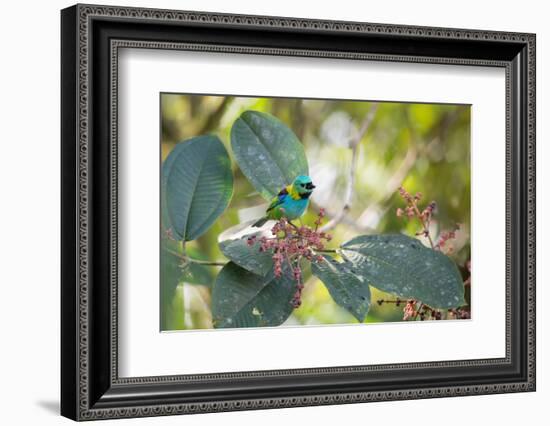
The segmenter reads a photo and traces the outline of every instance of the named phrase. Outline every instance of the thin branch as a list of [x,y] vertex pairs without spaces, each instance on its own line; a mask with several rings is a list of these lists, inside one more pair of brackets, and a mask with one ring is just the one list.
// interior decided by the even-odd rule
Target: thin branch
[[429,220],[424,221],[420,212],[415,202],[413,205],[415,212],[421,223],[423,227],[423,231],[422,233],[428,240],[431,246],[431,248],[435,250],[436,248],[430,235],[429,228]]
[[[374,199],[366,209],[361,214],[357,220],[357,224],[361,224],[363,220],[367,217],[380,206],[384,206],[402,184],[411,169],[415,164],[417,158],[428,154],[434,147],[440,143],[442,136],[446,133],[448,128],[459,118],[458,109],[452,113],[443,115],[424,139],[429,143],[420,143],[420,138],[413,126],[408,115],[404,115],[411,133],[407,151],[404,158],[387,181],[384,192]],[[386,212],[389,208],[382,208],[382,213]]]
[[[451,125],[455,122],[459,115],[457,110],[453,113],[443,116],[426,137],[430,142],[424,145],[419,143],[419,137],[411,126],[410,121],[406,116],[412,134],[408,149],[403,159],[387,181],[384,193],[375,198],[363,212],[355,219],[349,216],[349,208],[342,211],[338,214],[340,223],[344,223],[348,226],[358,231],[365,232],[376,232],[375,228],[362,225],[363,220],[379,207],[382,209],[381,213],[385,213],[389,209],[385,205],[402,183],[419,156],[426,155],[433,147],[439,143],[441,138],[439,135],[444,134]],[[318,212],[322,208],[312,199],[310,205],[313,210]]]
[[421,310],[424,306],[425,305],[421,302],[417,310],[416,311],[415,315],[413,316],[413,320],[417,320],[416,319],[418,316]]
[[304,140],[305,125],[307,121],[304,116],[304,112],[302,107],[303,105],[303,100],[298,98],[293,105],[292,116],[292,128],[299,140]]
[[208,118],[199,131],[198,134],[205,134],[210,132],[219,125],[220,120],[228,106],[233,102],[234,98],[227,95],[220,104],[212,114]]
[[380,299],[376,302],[380,305],[384,303],[395,304],[398,306],[402,304],[406,304],[408,303],[407,299],[397,299],[393,300],[387,299]]
[[370,108],[365,117],[357,134],[352,137],[349,144],[352,152],[352,157],[347,184],[346,193],[343,207],[339,213],[323,226],[319,230],[325,232],[334,228],[342,221],[351,207],[355,186],[355,181],[358,158],[358,149],[360,142],[368,130],[372,122],[379,104],[375,103]]
[[166,250],[167,252],[177,257],[187,263],[194,263],[203,265],[216,266],[225,266],[226,262],[211,261],[196,259],[190,257],[174,251],[167,249]]
[[339,250],[337,249],[325,249],[319,250],[321,249],[317,249],[314,251],[321,253],[339,253]]
[[414,144],[411,141],[404,158],[387,181],[384,193],[373,200],[368,206],[359,216],[356,222],[360,224],[374,212],[379,208],[383,211],[379,212],[384,215],[389,208],[385,205],[389,199],[390,199],[400,186],[415,163],[417,156],[417,150]]

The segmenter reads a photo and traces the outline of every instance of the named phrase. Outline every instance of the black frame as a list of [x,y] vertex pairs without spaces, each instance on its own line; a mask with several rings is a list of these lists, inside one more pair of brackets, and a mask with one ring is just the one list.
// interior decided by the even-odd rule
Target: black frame
[[[61,297],[62,336],[61,414],[76,420],[283,407],[525,391],[535,391],[535,35],[527,34],[254,16],[249,16],[88,5],[76,5],[61,12],[62,47],[62,145],[62,274]],[[375,60],[492,66],[506,68],[507,138],[507,228],[506,272],[507,280],[507,347],[506,358],[372,366],[358,366],[181,376],[119,378],[117,371],[117,215],[117,162],[116,141],[118,48],[143,48],[209,50],[248,54],[312,56],[356,60]]]

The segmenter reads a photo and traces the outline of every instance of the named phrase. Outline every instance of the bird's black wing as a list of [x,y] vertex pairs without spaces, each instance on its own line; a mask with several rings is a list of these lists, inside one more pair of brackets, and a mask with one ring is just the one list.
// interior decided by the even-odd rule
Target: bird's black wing
[[271,203],[265,212],[269,212],[271,210],[284,202],[284,200],[288,194],[287,186],[278,193],[276,197],[274,197]]

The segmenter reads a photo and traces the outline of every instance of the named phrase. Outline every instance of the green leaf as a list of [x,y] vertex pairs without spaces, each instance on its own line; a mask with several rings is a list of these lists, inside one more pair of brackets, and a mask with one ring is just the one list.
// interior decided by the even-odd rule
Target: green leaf
[[236,159],[243,173],[264,198],[270,200],[285,186],[291,183],[299,175],[308,175],[308,165],[303,146],[293,132],[283,123],[271,115],[255,111],[245,111],[234,123],[231,130],[231,146]]
[[369,284],[358,276],[351,272],[352,264],[348,262],[339,262],[327,255],[323,255],[324,261],[312,262],[311,266],[313,274],[317,276],[324,284],[327,288],[331,296],[337,304],[350,312],[359,322],[363,322],[369,310],[371,298]]
[[363,277],[370,285],[386,292],[395,294],[400,297],[416,299],[434,308],[449,308],[464,305],[464,288],[461,276],[454,262],[442,253],[428,248],[416,239],[403,235],[372,235],[356,237],[342,245],[342,256],[353,265],[352,272]]
[[176,289],[180,281],[182,281],[182,272],[180,266],[181,261],[174,253],[178,253],[178,242],[165,239],[161,239],[161,245],[160,268],[160,282],[161,304],[160,310],[161,314],[161,330],[174,330],[179,317],[183,318],[183,311],[178,309],[176,304],[173,303],[176,293]]
[[233,178],[228,153],[218,137],[211,135],[206,136],[199,136],[178,144],[169,154],[162,167],[161,203],[163,223],[166,229],[171,229],[175,238],[187,241],[196,239],[210,227],[226,208],[231,198],[233,190]]
[[[248,236],[232,240],[226,240],[219,243],[220,249],[225,256],[241,267],[251,272],[264,276],[273,270],[273,262],[272,258],[273,254],[271,251],[260,252],[260,246],[259,242],[255,242],[255,244],[250,247],[247,243]],[[258,233],[251,235],[260,235]]]
[[214,328],[228,328],[274,326],[281,325],[290,315],[293,309],[291,301],[295,292],[295,282],[289,274],[285,273],[279,278],[275,278],[272,273],[265,277],[249,272],[232,262],[228,262],[221,270],[216,280],[212,294],[212,309]]

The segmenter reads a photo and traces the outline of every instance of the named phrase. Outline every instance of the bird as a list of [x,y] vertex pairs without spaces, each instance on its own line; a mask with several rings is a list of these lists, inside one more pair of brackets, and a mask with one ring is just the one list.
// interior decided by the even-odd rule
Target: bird
[[315,187],[310,177],[305,175],[299,175],[294,179],[293,183],[281,189],[277,195],[272,200],[266,211],[266,215],[252,225],[254,227],[261,227],[269,220],[278,220],[285,217],[289,222],[302,216],[308,207],[310,197]]

